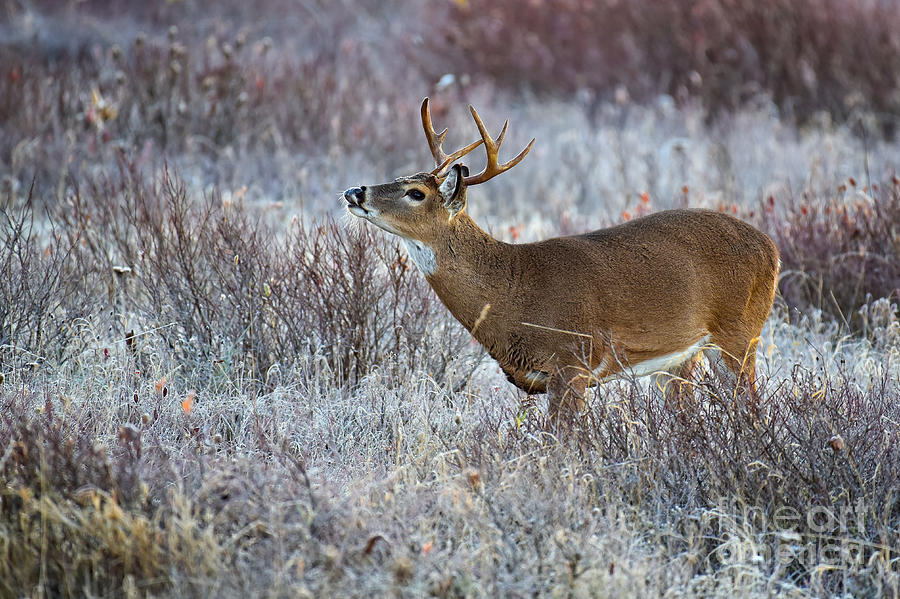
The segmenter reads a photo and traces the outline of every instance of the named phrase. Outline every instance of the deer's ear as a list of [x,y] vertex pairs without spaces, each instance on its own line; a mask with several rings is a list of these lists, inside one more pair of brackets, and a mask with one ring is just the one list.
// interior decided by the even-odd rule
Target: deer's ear
[[466,200],[466,185],[464,179],[470,172],[466,166],[458,164],[454,164],[451,168],[447,176],[441,184],[439,188],[439,192],[443,200],[445,206],[450,213],[451,219],[465,208]]

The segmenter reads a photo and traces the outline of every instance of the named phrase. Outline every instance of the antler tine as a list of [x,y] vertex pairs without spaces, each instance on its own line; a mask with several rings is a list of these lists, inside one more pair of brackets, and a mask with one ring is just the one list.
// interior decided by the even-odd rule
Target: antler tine
[[436,134],[432,122],[429,103],[429,98],[426,97],[421,106],[421,117],[423,126],[430,149],[435,161],[436,165],[440,165],[448,158],[442,149],[442,143],[448,131],[446,127],[440,134]]
[[431,173],[440,178],[445,176],[444,170],[459,158],[469,153],[483,143],[483,140],[478,140],[448,155],[442,150],[442,144],[448,132],[447,127],[439,134],[435,132],[432,122],[430,110],[429,100],[426,96],[421,107],[421,115],[422,123],[431,152],[435,161],[436,167]]
[[535,138],[513,159],[503,164],[499,164],[499,148],[506,134],[509,122],[508,118],[496,140],[492,139],[480,117],[474,107],[470,105],[470,109],[484,143],[487,156],[487,163],[484,171],[476,175],[464,178],[467,186],[482,183],[510,169],[516,165],[527,155],[535,141]]
[[502,142],[506,134],[509,123],[509,119],[506,119],[505,123],[496,141],[498,148]]

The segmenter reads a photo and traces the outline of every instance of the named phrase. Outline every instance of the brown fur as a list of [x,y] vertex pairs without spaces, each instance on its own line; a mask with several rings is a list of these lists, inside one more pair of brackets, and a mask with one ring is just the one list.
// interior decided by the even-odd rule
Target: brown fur
[[[585,386],[648,360],[683,351],[705,338],[720,348],[726,365],[755,395],[755,352],[759,334],[772,305],[779,264],[778,250],[766,234],[731,216],[707,210],[667,210],[586,234],[511,245],[494,239],[478,227],[465,212],[465,183],[443,186],[435,176],[424,173],[366,189],[360,198],[348,199],[352,208],[370,210],[363,216],[375,224],[432,249],[438,268],[426,278],[449,310],[495,358],[512,383],[530,393],[549,392],[551,414],[580,409]],[[413,187],[427,194],[422,202],[414,202],[405,194]],[[697,359],[688,359],[680,371],[690,373]],[[447,179],[460,175],[457,166]]]

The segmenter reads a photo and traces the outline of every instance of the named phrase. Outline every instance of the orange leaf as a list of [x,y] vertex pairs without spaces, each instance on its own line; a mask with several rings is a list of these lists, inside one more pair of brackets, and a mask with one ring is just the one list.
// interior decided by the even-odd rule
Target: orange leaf
[[422,551],[423,555],[427,555],[431,550],[433,546],[433,541],[429,541],[422,547]]
[[160,380],[155,383],[155,388],[158,393],[162,392],[166,385],[167,380],[166,377],[162,377]]
[[190,415],[193,408],[196,392],[192,390],[188,392],[188,393],[185,399],[181,402],[181,406],[183,411],[185,415]]

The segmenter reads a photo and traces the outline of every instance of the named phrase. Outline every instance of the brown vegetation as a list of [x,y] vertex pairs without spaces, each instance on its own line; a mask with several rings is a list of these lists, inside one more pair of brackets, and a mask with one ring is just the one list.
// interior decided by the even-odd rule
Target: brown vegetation
[[749,102],[772,101],[783,111],[803,122],[820,113],[838,119],[857,118],[864,113],[875,113],[886,132],[895,131],[899,83],[889,75],[900,70],[900,41],[893,33],[900,24],[900,12],[895,5],[878,1],[844,2],[840,0],[779,0],[753,4],[728,0],[679,0],[662,4],[649,0],[614,2],[475,0],[445,4],[430,17],[438,51],[467,74],[514,88],[528,87],[540,93],[567,95],[586,90],[599,101],[613,99],[646,101],[663,92],[683,101],[700,101],[713,115],[724,114]]
[[780,285],[780,291],[788,305],[804,311],[818,308],[856,331],[875,325],[865,316],[872,310],[867,307],[872,301],[884,298],[888,304],[900,302],[900,185],[895,177],[881,186],[877,182],[860,190],[855,179],[840,185],[833,197],[817,198],[804,193],[801,198],[788,198],[782,207],[771,195],[762,202],[761,213],[780,250],[785,270]]

